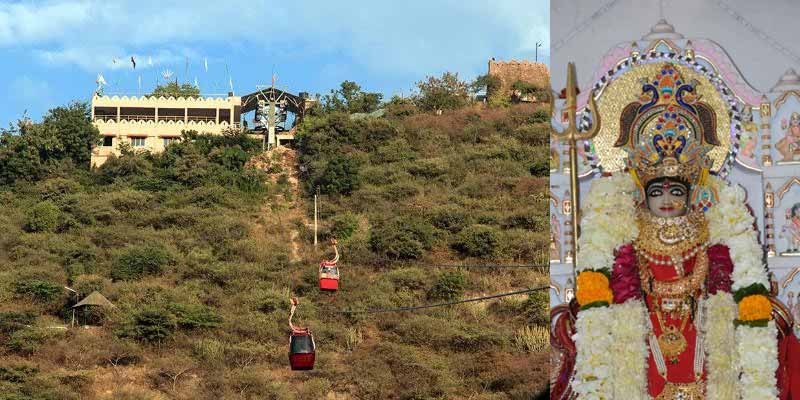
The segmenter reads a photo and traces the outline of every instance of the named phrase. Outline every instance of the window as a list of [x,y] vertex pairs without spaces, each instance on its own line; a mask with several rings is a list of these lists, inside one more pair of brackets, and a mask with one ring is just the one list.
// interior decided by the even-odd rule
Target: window
[[103,146],[105,147],[109,147],[113,146],[113,136],[104,136],[103,139]]
[[178,140],[178,138],[176,137],[164,137],[162,138],[163,142],[163,145],[165,148],[170,144]]
[[146,138],[144,137],[132,137],[131,140],[131,145],[134,147],[144,147]]

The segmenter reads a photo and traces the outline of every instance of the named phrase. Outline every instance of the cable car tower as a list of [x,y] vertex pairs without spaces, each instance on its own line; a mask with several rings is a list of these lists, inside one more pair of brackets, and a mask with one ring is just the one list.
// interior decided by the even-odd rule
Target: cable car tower
[[286,93],[282,91],[276,91],[274,85],[274,80],[272,86],[256,85],[257,92],[256,93],[258,105],[256,109],[255,122],[255,130],[264,130],[264,136],[262,144],[262,150],[268,150],[277,146],[276,133],[277,126],[286,122],[287,118],[287,102]]

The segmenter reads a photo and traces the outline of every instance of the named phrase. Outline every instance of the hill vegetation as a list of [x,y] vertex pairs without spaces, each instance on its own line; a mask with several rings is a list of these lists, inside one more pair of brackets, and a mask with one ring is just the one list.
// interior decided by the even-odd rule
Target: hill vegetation
[[[343,83],[338,106],[317,110],[299,129],[296,148],[260,153],[260,142],[237,130],[216,137],[190,131],[160,154],[137,153],[127,149],[95,170],[88,170],[88,149],[99,139],[84,103],[54,109],[41,123],[24,122],[0,135],[0,304],[0,399],[453,399],[518,400],[533,398],[547,387],[547,291],[409,313],[362,314],[341,311],[393,308],[477,297],[544,285],[547,277],[530,269],[440,268],[437,264],[540,263],[546,243],[548,120],[546,108],[528,104],[494,108],[467,102],[435,116],[424,101],[395,98],[384,104],[386,117],[353,119],[351,113],[373,110],[374,97]],[[301,299],[294,323],[311,328],[318,345],[315,370],[294,373],[287,368],[288,297]],[[317,290],[317,264],[333,255],[326,241],[336,237],[341,249],[342,288],[334,295]],[[75,316],[81,328],[69,328],[73,304],[97,290],[115,305],[113,309],[83,308]],[[313,246],[313,196],[319,191],[320,245]]]

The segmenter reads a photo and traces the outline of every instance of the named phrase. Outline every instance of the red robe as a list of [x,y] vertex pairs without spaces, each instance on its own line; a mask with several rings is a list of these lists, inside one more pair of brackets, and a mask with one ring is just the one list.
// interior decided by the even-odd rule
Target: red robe
[[[800,400],[800,343],[792,333],[779,339],[779,367],[776,372],[780,394],[780,400]],[[614,296],[614,303],[622,303],[632,298],[641,299],[642,295],[638,272],[637,259],[632,245],[625,245],[617,251],[611,279]],[[728,247],[723,245],[716,245],[708,248],[709,268],[706,287],[710,296],[718,291],[731,292],[731,277],[733,266]],[[678,358],[677,365],[666,361],[668,378],[671,382],[690,383],[695,381],[693,369],[694,355],[693,351],[696,337],[696,331],[691,319],[682,333],[687,340],[687,348]],[[658,373],[652,353],[648,357],[648,393],[655,398],[663,389],[666,382]],[[677,274],[673,267],[650,263],[649,267],[653,274],[654,279],[664,281],[677,279]],[[651,311],[649,313],[656,335],[660,334],[661,330],[655,313]],[[694,268],[695,258],[684,262],[684,269],[687,274]],[[668,314],[663,314],[665,324],[679,326],[680,321],[671,319]],[[647,301],[648,310],[652,310],[651,302]]]

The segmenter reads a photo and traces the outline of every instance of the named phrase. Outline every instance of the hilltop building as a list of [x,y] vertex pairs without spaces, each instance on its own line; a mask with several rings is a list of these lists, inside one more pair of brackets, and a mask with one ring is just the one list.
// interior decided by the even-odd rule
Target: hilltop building
[[111,154],[120,155],[119,144],[126,143],[136,150],[145,150],[153,152],[160,152],[171,142],[180,138],[183,130],[195,130],[219,135],[227,128],[239,128],[241,115],[241,98],[231,94],[226,97],[188,97],[170,98],[151,96],[99,96],[95,94],[92,99],[92,120],[103,138],[102,144],[93,149],[91,160],[93,166],[102,165]]
[[[240,97],[230,93],[226,96],[198,97],[126,96],[105,96],[95,93],[91,101],[92,120],[103,138],[102,144],[93,149],[91,160],[92,166],[101,166],[111,154],[120,155],[120,144],[127,144],[134,150],[162,152],[170,142],[180,139],[183,131],[195,130],[202,133],[221,134],[226,130],[243,128],[260,138],[270,130],[270,144],[279,146],[292,142],[296,128],[309,108],[316,103],[316,99],[310,99],[306,93],[296,95],[273,88],[265,88]],[[274,105],[271,130],[264,116],[268,114],[270,104]],[[252,129],[248,129],[248,120],[252,121]],[[245,115],[251,112],[255,114],[252,118]]]

